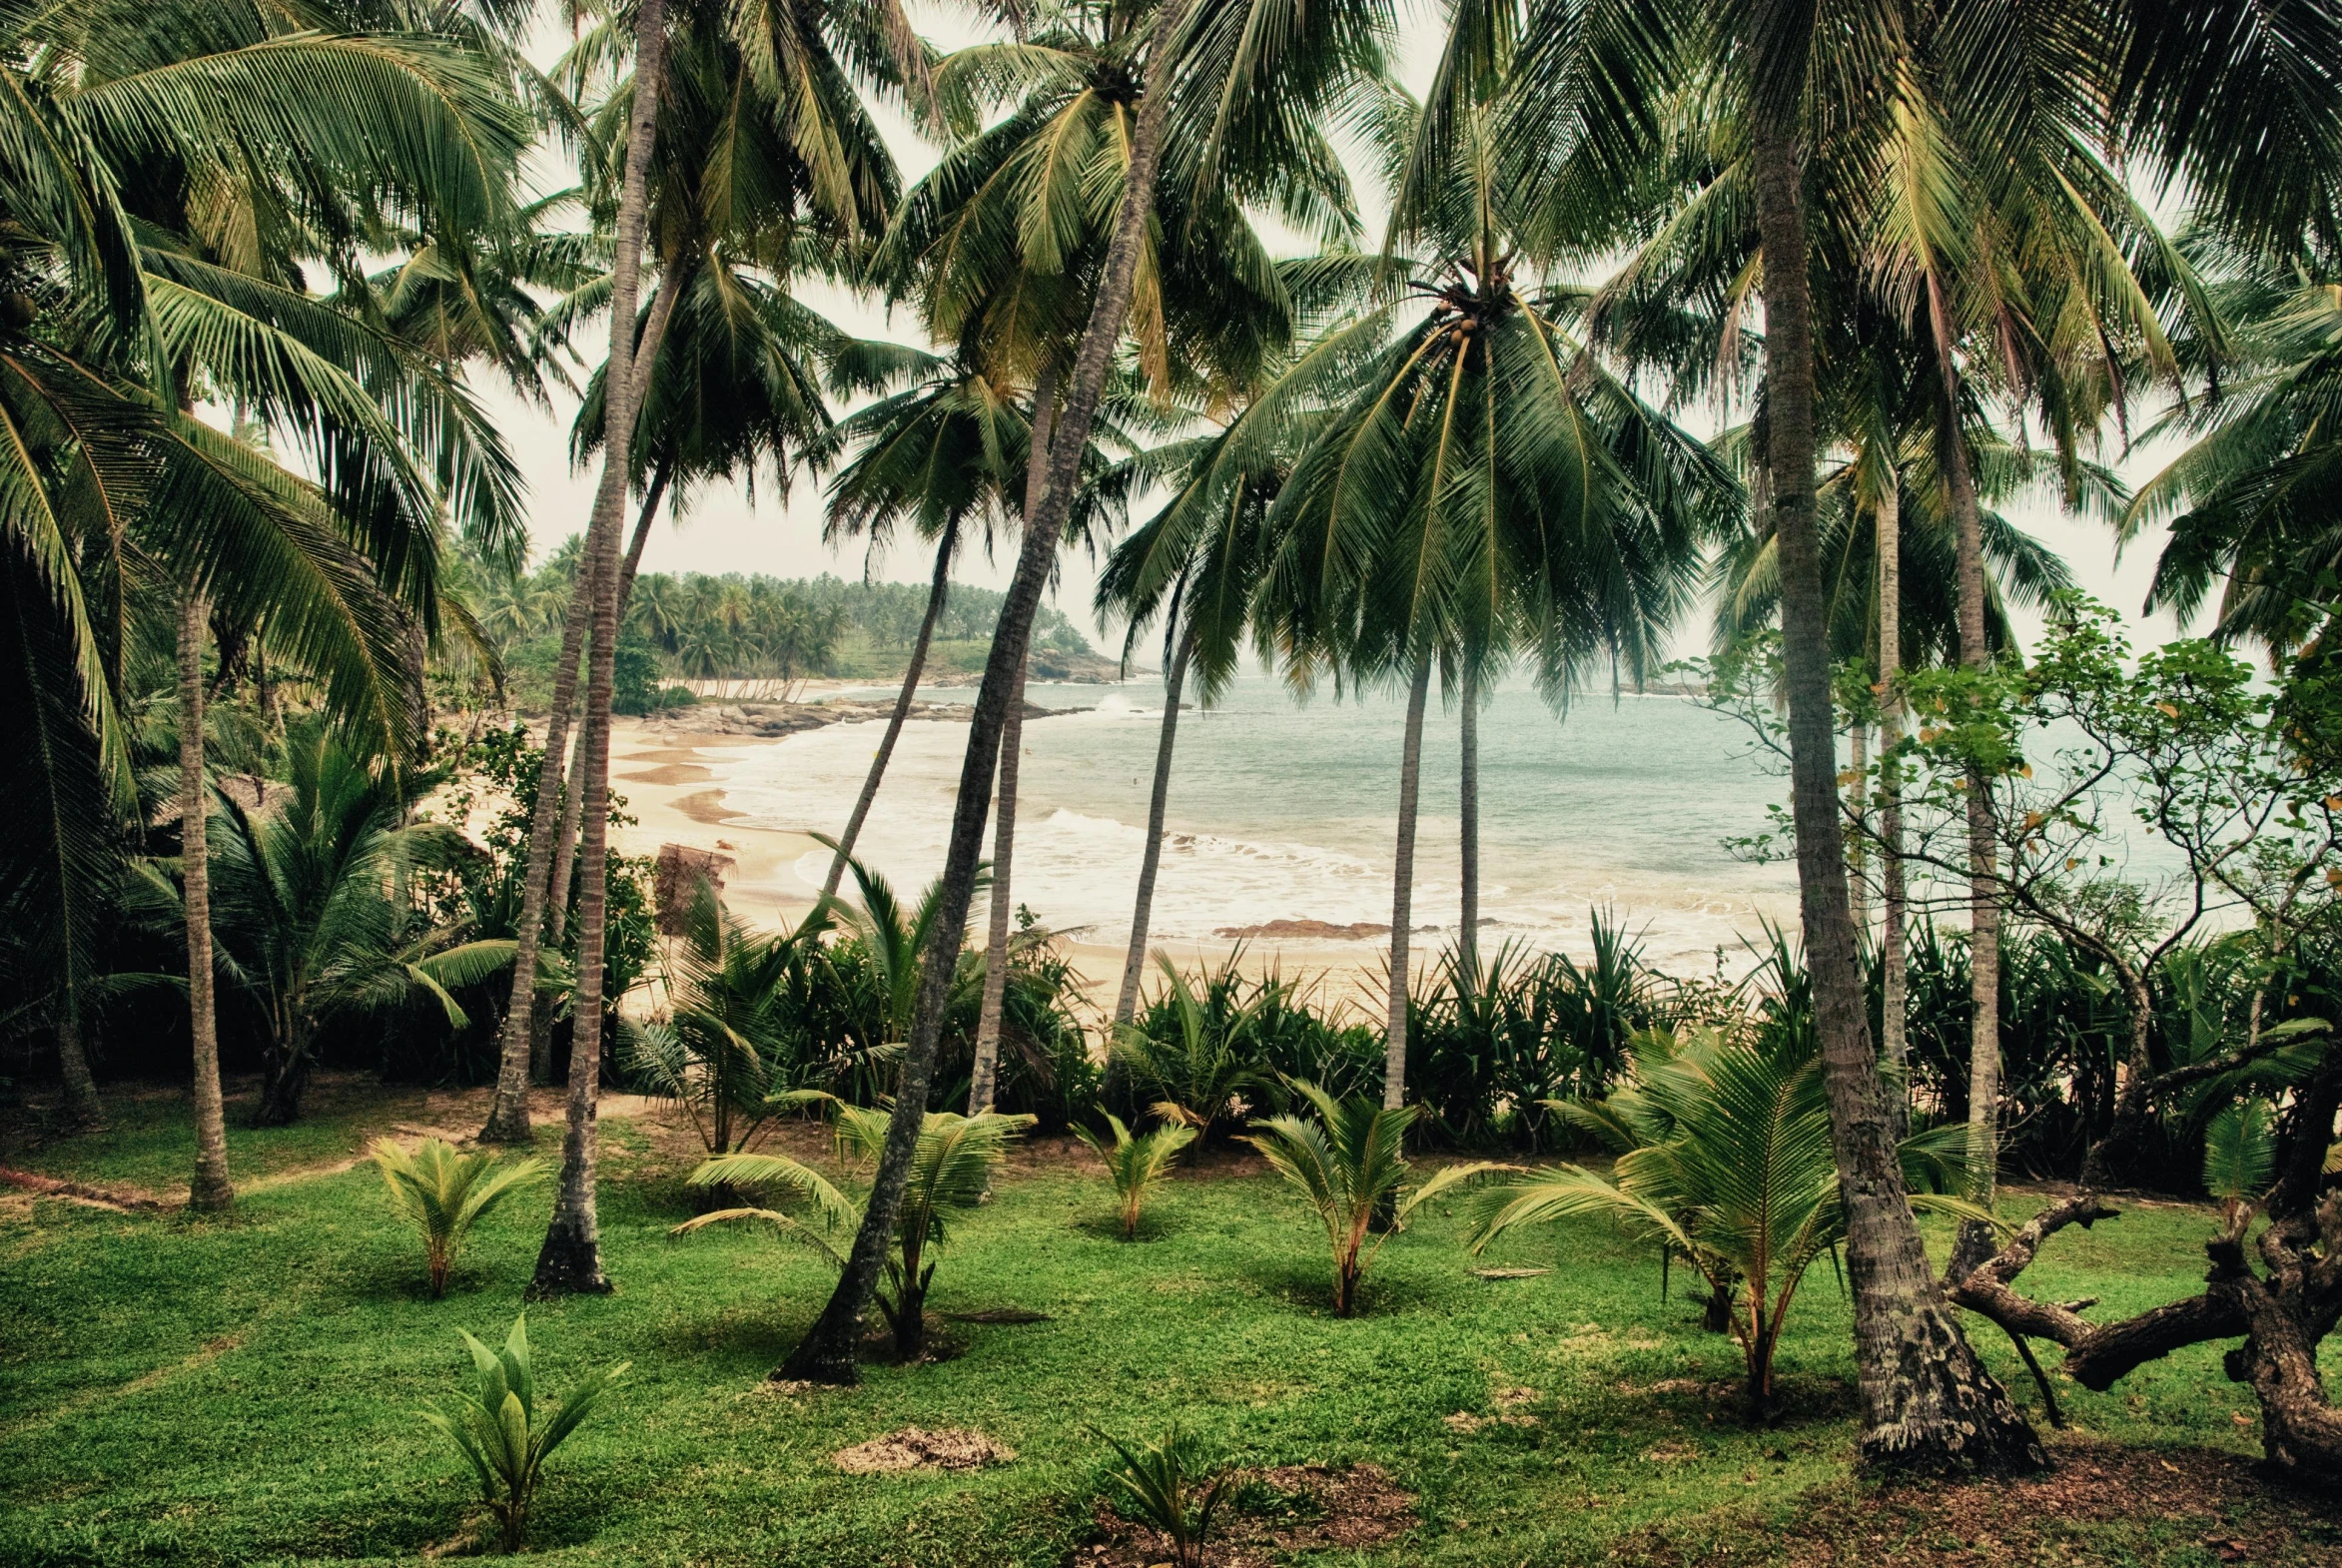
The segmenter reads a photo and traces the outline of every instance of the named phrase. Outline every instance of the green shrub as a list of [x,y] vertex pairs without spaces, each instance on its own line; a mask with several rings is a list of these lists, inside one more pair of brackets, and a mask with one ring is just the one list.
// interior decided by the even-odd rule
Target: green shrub
[[1168,985],[1139,1021],[1121,1028],[1113,1047],[1141,1092],[1155,1097],[1151,1108],[1157,1117],[1187,1126],[1207,1141],[1239,1104],[1254,1104],[1274,1098],[1278,1084],[1264,1068],[1251,1028],[1267,999],[1257,990],[1248,1002],[1237,1003],[1236,955],[1231,953],[1217,973],[1207,973],[1200,996],[1167,955],[1159,951],[1154,957]]
[[539,1485],[544,1461],[586,1417],[631,1364],[622,1361],[584,1382],[543,1421],[537,1420],[537,1400],[524,1313],[515,1319],[502,1347],[494,1351],[467,1332],[461,1333],[475,1366],[471,1387],[462,1393],[453,1412],[423,1411],[421,1417],[446,1434],[473,1466],[485,1502],[496,1519],[502,1551],[515,1552],[523,1541],[527,1513]]
[[389,1138],[376,1140],[371,1150],[395,1209],[414,1222],[423,1235],[432,1297],[442,1297],[455,1254],[470,1227],[511,1192],[538,1174],[542,1163],[531,1158],[497,1170],[496,1155],[485,1151],[464,1155],[437,1138],[426,1138],[411,1156]]
[[1199,1442],[1174,1424],[1165,1437],[1135,1449],[1107,1432],[1098,1433],[1114,1450],[1120,1462],[1108,1475],[1122,1502],[1128,1505],[1140,1521],[1154,1526],[1168,1538],[1176,1568],[1200,1568],[1213,1519],[1236,1477],[1227,1466],[1210,1464]]
[[1150,1188],[1165,1175],[1178,1152],[1196,1139],[1195,1130],[1182,1124],[1168,1124],[1136,1138],[1121,1118],[1105,1113],[1114,1137],[1111,1147],[1091,1129],[1077,1126],[1075,1134],[1105,1162],[1121,1205],[1121,1223],[1126,1240],[1136,1236],[1143,1203]]

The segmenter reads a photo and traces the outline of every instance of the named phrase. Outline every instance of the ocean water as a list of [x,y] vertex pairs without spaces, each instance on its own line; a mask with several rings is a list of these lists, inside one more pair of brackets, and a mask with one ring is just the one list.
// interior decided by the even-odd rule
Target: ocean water
[[[1538,947],[1584,953],[1590,910],[1605,909],[1642,934],[1648,958],[1676,972],[1706,971],[1721,948],[1731,969],[1762,920],[1795,921],[1793,869],[1736,861],[1721,840],[1763,830],[1769,803],[1786,798],[1786,783],[1755,762],[1738,723],[1676,696],[1585,696],[1558,718],[1529,687],[1502,688],[1480,719],[1483,948],[1512,936]],[[1218,704],[1181,712],[1152,936],[1202,941],[1281,919],[1345,924],[1389,922],[1404,699],[1395,692],[1297,702],[1278,680],[1242,677]],[[1164,696],[1157,682],[1118,686],[1032,685],[1029,700],[1060,713],[1026,722],[1013,897],[1047,925],[1113,944],[1128,941]],[[725,785],[726,805],[761,827],[838,832],[882,731],[879,723],[829,725],[747,753]],[[966,736],[965,723],[924,720],[907,724],[858,850],[908,894],[940,869]],[[1458,913],[1458,715],[1435,698],[1426,725],[1413,923],[1453,933]],[[826,872],[827,854],[807,855],[795,870],[809,898]],[[966,701],[967,690],[935,689],[922,696]]]

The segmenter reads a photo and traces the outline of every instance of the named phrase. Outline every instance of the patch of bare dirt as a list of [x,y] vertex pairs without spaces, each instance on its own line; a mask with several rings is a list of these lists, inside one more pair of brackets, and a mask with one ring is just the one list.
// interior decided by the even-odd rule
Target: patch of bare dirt
[[2029,1480],[1816,1489],[1776,1518],[1748,1509],[1722,1509],[1629,1535],[1610,1554],[1618,1568],[1691,1568],[1695,1565],[1770,1565],[1787,1568],[2062,1568],[2080,1563],[2119,1562],[2153,1568],[2212,1563],[2282,1564],[2290,1568],[2342,1568],[2342,1512],[2336,1501],[2262,1478],[2250,1459],[2209,1450],[2142,1448],[2068,1436],[2053,1445],[2054,1469]]
[[840,1470],[853,1474],[891,1473],[922,1469],[952,1471],[971,1470],[1014,1460],[1016,1452],[979,1431],[960,1429],[927,1430],[908,1426],[899,1431],[837,1451],[831,1457]]
[[[1203,1557],[1209,1568],[1266,1568],[1277,1555],[1324,1549],[1362,1550],[1389,1542],[1415,1526],[1415,1495],[1400,1488],[1382,1468],[1370,1463],[1351,1466],[1290,1465],[1249,1472],[1239,1478],[1230,1501],[1221,1507]],[[1151,1527],[1126,1520],[1110,1503],[1101,1501],[1094,1516],[1101,1540],[1074,1553],[1068,1568],[1152,1568],[1172,1558],[1168,1539]]]

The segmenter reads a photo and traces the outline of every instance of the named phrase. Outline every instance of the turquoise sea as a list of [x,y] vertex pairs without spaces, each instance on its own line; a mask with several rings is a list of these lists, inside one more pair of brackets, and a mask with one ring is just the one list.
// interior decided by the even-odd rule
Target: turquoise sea
[[[1789,867],[1736,861],[1721,841],[1761,831],[1785,784],[1758,764],[1740,724],[1677,695],[1584,696],[1558,717],[1526,683],[1501,688],[1481,717],[1482,914],[1495,923],[1482,943],[1516,936],[1536,946],[1583,951],[1590,910],[1606,908],[1643,935],[1650,959],[1678,972],[1710,968],[1720,946],[1731,969],[1763,918],[1794,919],[1794,880]],[[1207,940],[1278,920],[1388,924],[1404,699],[1395,691],[1297,701],[1280,681],[1252,674],[1211,707],[1181,712],[1153,932],[1158,938]],[[1119,686],[1033,685],[1028,699],[1057,713],[1026,725],[1013,897],[1053,928],[1084,928],[1092,941],[1127,942],[1164,697],[1152,678]],[[803,733],[745,754],[725,780],[726,805],[761,826],[836,832],[867,766],[879,726],[853,723]],[[909,724],[863,838],[865,857],[906,890],[924,884],[940,865],[966,732],[964,722],[928,721]],[[1458,714],[1435,702],[1426,730],[1413,924],[1453,930],[1457,920]],[[827,864],[815,854],[798,871],[811,893]],[[945,687],[921,692],[935,701],[968,701],[973,692]]]

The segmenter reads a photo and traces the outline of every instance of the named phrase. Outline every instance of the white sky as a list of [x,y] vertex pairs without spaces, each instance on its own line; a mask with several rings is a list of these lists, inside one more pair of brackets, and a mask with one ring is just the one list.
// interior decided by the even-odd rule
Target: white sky
[[[786,500],[760,481],[754,507],[738,488],[700,489],[684,497],[680,514],[657,525],[646,548],[643,570],[672,572],[738,572],[800,578],[828,571],[852,578],[865,570],[861,549],[833,550],[821,540],[822,482],[800,474]],[[502,430],[527,482],[532,549],[539,558],[586,523],[596,471],[572,471],[565,445],[575,400],[558,394],[549,414],[483,382],[477,394]],[[2065,558],[2082,587],[2130,617],[2141,640],[2166,638],[2176,629],[2166,615],[2144,624],[2138,615],[2162,536],[2142,536],[2117,560],[2113,535],[2096,522],[2066,515],[2051,496],[2007,507],[2011,519]],[[922,340],[917,320],[900,312],[894,317],[848,292],[818,282],[799,286],[800,299],[857,335]],[[1100,635],[1090,607],[1098,566],[1081,553],[1065,559],[1055,601],[1106,652],[1120,645],[1120,630]],[[1429,7],[1419,1],[1405,11],[1398,75],[1418,93],[1431,76],[1440,37]],[[882,105],[877,113],[907,189],[934,165],[938,151]],[[912,13],[928,37],[942,48],[954,47],[976,36],[966,10],[928,0],[913,0]],[[1011,550],[992,560],[973,550],[961,562],[957,581],[1004,588],[1015,559]],[[930,566],[915,550],[899,550],[877,563],[871,574],[882,579],[924,583]],[[1676,638],[1679,657],[1705,652],[1705,610],[1688,615]],[[2122,476],[2135,485],[2161,467],[2169,451],[2149,449],[2120,462]],[[1370,180],[1359,178],[1359,192],[1371,233],[1381,219],[1381,204]],[[533,52],[544,65],[559,55],[567,36],[549,26]],[[546,170],[544,189],[567,183],[562,171]],[[2037,627],[2020,614],[2019,629],[2029,643]]]

